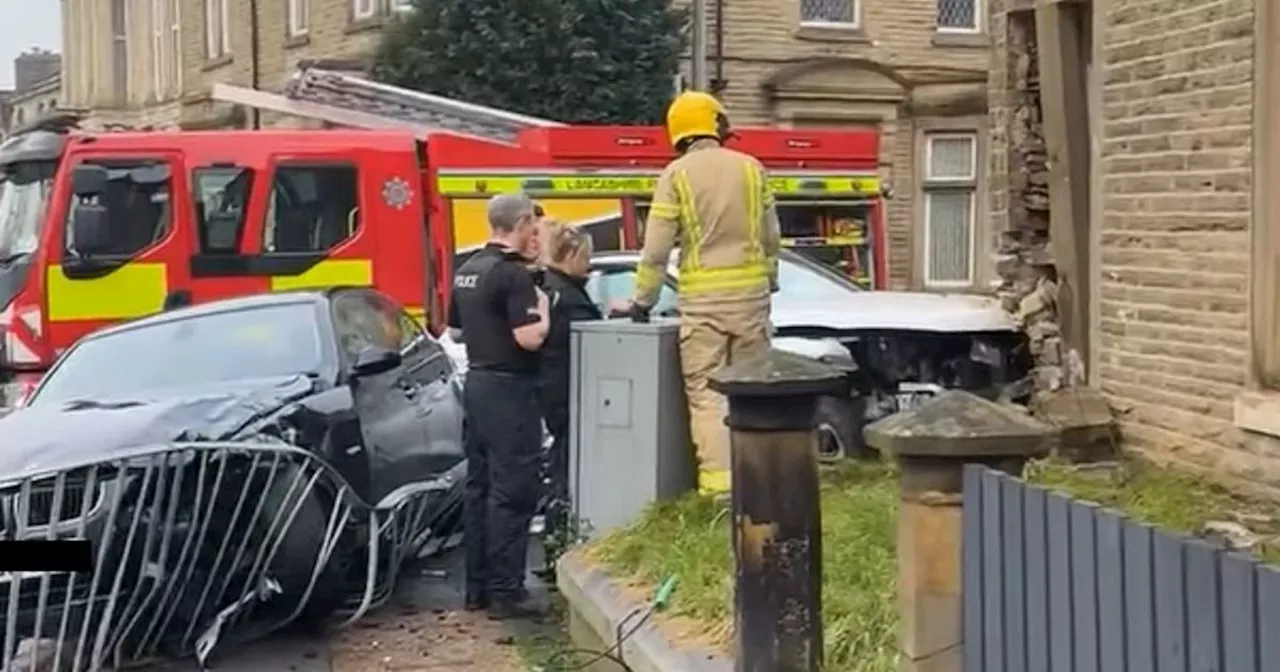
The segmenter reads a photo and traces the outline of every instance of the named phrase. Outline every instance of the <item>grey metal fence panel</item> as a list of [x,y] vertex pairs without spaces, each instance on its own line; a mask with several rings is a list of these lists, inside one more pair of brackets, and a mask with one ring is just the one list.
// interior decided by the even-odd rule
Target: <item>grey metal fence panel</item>
[[1098,583],[1097,587],[1099,619],[1099,669],[1103,672],[1126,672],[1124,643],[1125,637],[1123,578],[1123,522],[1119,513],[1103,509],[1097,513],[1096,528]]
[[974,464],[966,470],[963,521],[965,672],[1023,671],[1034,672],[1274,672],[1280,656],[1280,570],[1243,554],[1226,552],[1203,540],[1171,534],[1111,511],[1030,485]]
[[1070,509],[1071,521],[1071,563],[1074,659],[1076,672],[1098,672],[1098,623],[1096,545],[1094,522],[1096,506],[1073,501]]
[[1221,605],[1223,609],[1222,627],[1224,636],[1224,672],[1254,672],[1259,669],[1258,648],[1258,635],[1257,563],[1252,558],[1238,554],[1226,554],[1220,558],[1220,580],[1222,588]]
[[1004,633],[1003,596],[1006,583],[1003,576],[1003,530],[1001,522],[1001,492],[1000,475],[993,471],[986,471],[982,480],[982,502],[984,584],[983,617],[985,664],[983,669],[992,672],[1006,672],[1003,643]]
[[1280,572],[1272,568],[1262,568],[1257,572],[1258,622],[1257,632],[1260,640],[1259,666],[1273,665],[1280,660]]
[[1008,670],[1015,671],[1027,669],[1026,646],[1027,642],[1025,605],[1026,601],[1024,520],[1024,504],[1022,494],[1024,489],[1015,479],[1003,478],[1001,485],[1001,493],[1003,532],[1003,560],[1005,589],[1004,593],[1005,637],[1005,661]]
[[1188,653],[1189,668],[1194,672],[1216,672],[1221,669],[1221,641],[1222,633],[1220,629],[1221,598],[1218,571],[1218,549],[1200,540],[1191,539],[1184,542],[1186,593],[1189,608],[1187,613]]
[[1152,542],[1153,530],[1147,525],[1127,524],[1124,533],[1124,550],[1125,564],[1124,583],[1127,663],[1129,672],[1155,672],[1154,577],[1152,570]]
[[1152,548],[1155,585],[1157,668],[1161,672],[1186,672],[1185,619],[1186,605],[1183,575],[1184,571],[1183,552],[1181,538],[1157,529],[1153,534]]
[[964,664],[967,670],[981,670],[983,665],[983,581],[982,486],[983,471],[979,468],[968,468],[964,474],[962,521],[962,590],[963,608],[962,612],[964,641],[968,643],[964,648]]
[[1026,603],[1025,607],[1027,623],[1027,672],[1049,672],[1048,579],[1048,554],[1046,520],[1046,492],[1035,488],[1025,488],[1023,497],[1024,511],[1024,539],[1026,543]]
[[1071,548],[1070,501],[1060,495],[1049,493],[1046,503],[1047,531],[1049,546],[1049,637],[1050,669],[1054,672],[1074,672],[1072,622]]

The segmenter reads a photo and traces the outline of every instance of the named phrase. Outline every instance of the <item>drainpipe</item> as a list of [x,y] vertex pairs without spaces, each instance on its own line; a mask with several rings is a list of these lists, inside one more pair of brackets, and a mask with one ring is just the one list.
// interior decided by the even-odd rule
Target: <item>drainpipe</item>
[[691,65],[690,69],[692,89],[698,91],[708,91],[707,72],[707,33],[706,0],[692,0],[692,14]]
[[725,0],[715,0],[716,17],[715,26],[715,49],[714,53],[715,69],[714,77],[710,83],[710,89],[713,94],[718,94],[727,88],[727,82],[724,77],[724,51],[725,21],[724,17],[725,5]]
[[[258,0],[250,0],[249,4],[250,12],[250,67],[251,89],[260,90],[260,44],[259,7]],[[251,108],[251,128],[257,130],[261,128],[261,111],[256,108]]]

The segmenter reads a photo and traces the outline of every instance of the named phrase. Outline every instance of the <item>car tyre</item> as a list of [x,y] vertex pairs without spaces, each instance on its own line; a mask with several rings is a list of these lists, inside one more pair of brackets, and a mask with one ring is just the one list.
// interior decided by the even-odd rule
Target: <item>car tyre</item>
[[861,396],[844,397],[824,396],[819,399],[816,414],[816,422],[818,430],[818,460],[825,463],[836,462],[846,458],[864,458],[872,456],[861,433],[865,424],[864,412],[865,402]]
[[[300,505],[292,522],[282,538],[268,570],[279,582],[282,589],[282,597],[290,610],[296,607],[295,597],[306,591],[314,570],[314,563],[325,543],[332,506],[331,499],[318,490],[311,490]],[[305,607],[296,619],[299,624],[309,628],[318,626],[344,602],[344,580],[343,544],[339,543],[330,554],[311,588]],[[272,481],[272,491],[267,496],[269,500],[264,512],[279,512],[286,516],[297,503],[297,488],[291,495],[289,489],[299,471],[298,466],[290,466],[279,473]],[[260,524],[268,527],[273,520],[265,515]]]

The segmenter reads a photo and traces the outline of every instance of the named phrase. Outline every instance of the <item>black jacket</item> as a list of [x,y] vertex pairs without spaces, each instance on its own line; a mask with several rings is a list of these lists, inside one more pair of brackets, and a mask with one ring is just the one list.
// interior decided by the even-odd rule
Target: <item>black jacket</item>
[[557,425],[563,423],[567,428],[570,379],[570,322],[602,319],[601,311],[593,302],[585,290],[586,278],[573,278],[554,269],[548,269],[545,274],[545,287],[550,303],[550,323],[548,335],[541,350],[540,374],[541,378],[541,394],[544,416],[553,432],[557,432]]

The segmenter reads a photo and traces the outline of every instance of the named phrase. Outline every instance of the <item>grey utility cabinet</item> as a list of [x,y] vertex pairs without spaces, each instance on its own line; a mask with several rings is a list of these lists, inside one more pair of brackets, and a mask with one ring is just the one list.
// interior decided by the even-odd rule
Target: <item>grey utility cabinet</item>
[[656,318],[643,324],[621,319],[573,323],[571,339],[571,388],[570,491],[574,514],[592,538],[633,521],[649,502],[681,495],[696,485],[696,465],[691,446],[687,408],[680,371],[677,320]]

